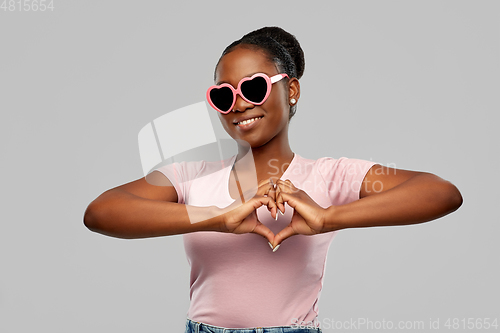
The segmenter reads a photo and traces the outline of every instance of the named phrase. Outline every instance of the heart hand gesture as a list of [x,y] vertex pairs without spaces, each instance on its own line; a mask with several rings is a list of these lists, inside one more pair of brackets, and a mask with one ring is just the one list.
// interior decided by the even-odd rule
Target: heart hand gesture
[[[274,233],[266,226],[259,221],[256,212],[257,209],[263,205],[266,205],[272,216],[276,217],[278,213],[278,209],[275,200],[275,188],[268,179],[259,183],[256,192],[250,200],[243,202],[245,200],[238,200],[229,206],[223,209],[219,209],[215,215],[222,215],[222,222],[221,231],[238,234],[249,233],[255,233],[260,235],[267,239],[270,243],[274,243]],[[250,190],[241,195],[243,198],[248,197],[252,190]]]
[[285,208],[284,203],[288,203],[294,210],[290,224],[279,232],[274,238],[274,243],[275,249],[286,239],[294,235],[300,234],[305,235],[314,235],[323,232],[326,210],[320,206],[304,191],[294,186],[292,182],[288,179],[284,181],[280,179],[276,185],[276,203],[279,209],[284,213]]
[[[222,224],[221,231],[238,234],[249,233],[255,233],[260,235],[267,239],[275,252],[281,243],[286,239],[296,234],[309,235],[320,234],[323,230],[326,210],[320,206],[304,191],[295,187],[290,180],[278,180],[275,186],[271,181],[266,180],[261,182],[258,186],[256,194],[249,200],[243,203],[238,201],[223,209],[220,209],[217,215],[222,215]],[[290,224],[282,230],[276,235],[266,226],[259,221],[256,212],[259,207],[265,204],[275,220],[279,211],[284,214],[285,210],[285,201],[294,210]]]

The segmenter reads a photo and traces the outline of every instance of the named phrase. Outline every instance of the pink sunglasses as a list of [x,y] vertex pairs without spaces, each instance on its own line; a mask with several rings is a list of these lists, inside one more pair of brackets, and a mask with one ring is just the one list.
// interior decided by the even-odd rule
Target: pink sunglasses
[[240,80],[236,89],[231,85],[227,83],[224,83],[220,85],[214,85],[208,88],[206,95],[207,100],[212,107],[223,114],[229,113],[234,107],[236,100],[236,95],[239,94],[246,102],[256,105],[260,105],[264,103],[270,95],[272,84],[279,81],[285,77],[289,78],[287,74],[279,74],[269,77],[263,73],[256,73],[250,77],[246,77]]

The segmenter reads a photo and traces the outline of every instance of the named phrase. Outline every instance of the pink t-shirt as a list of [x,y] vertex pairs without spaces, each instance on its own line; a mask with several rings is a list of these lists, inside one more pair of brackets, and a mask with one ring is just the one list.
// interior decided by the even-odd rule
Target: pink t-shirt
[[[191,266],[190,281],[190,305],[187,315],[191,320],[228,328],[241,328],[294,325],[299,324],[319,327],[318,314],[318,303],[322,288],[328,249],[337,231],[310,236],[296,235],[285,240],[277,251],[273,253],[263,236],[255,234],[234,234],[215,232],[195,232],[182,235],[188,262]],[[359,199],[359,190],[365,175],[376,162],[342,157],[338,159],[326,157],[315,160],[307,159],[296,154],[280,179],[288,179],[297,187],[303,190],[322,207],[345,204]],[[236,156],[221,162],[189,162],[175,163],[156,169],[169,178],[178,193],[178,203],[197,206],[208,206],[213,205],[223,208],[234,202],[227,189],[230,172]],[[274,220],[265,205],[256,210],[259,220],[276,234],[290,223],[293,209],[285,204],[285,215],[278,214],[278,221]]]

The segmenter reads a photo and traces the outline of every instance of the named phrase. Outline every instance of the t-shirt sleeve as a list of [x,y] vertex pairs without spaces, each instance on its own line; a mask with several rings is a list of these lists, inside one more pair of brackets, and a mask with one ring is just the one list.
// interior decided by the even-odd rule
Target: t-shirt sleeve
[[359,194],[364,177],[373,165],[378,164],[375,162],[366,160],[349,158],[343,157],[336,159],[329,157],[325,157],[318,160],[318,168],[326,184],[326,190],[332,202],[332,205],[342,205],[360,199]]
[[153,171],[158,171],[168,178],[168,179],[172,184],[176,190],[178,199],[177,203],[185,203],[185,199],[186,189],[187,181],[186,183],[187,177],[185,167],[185,163],[175,163],[177,162],[162,166]]
[[183,161],[179,163],[175,162],[167,165],[165,165],[153,170],[160,172],[167,177],[174,187],[177,193],[178,199],[178,203],[187,204],[190,189],[193,182],[199,175],[203,169],[205,165],[205,161],[199,161],[189,162]]

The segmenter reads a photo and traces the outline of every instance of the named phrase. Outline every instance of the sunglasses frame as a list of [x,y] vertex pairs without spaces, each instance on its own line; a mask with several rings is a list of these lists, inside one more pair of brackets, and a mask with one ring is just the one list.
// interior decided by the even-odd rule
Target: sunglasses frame
[[[206,94],[207,100],[212,107],[219,112],[223,114],[227,114],[232,111],[237,99],[237,95],[241,95],[242,99],[251,104],[256,105],[261,105],[266,101],[269,96],[272,89],[272,84],[276,83],[285,77],[289,78],[288,74],[282,73],[270,77],[264,73],[257,73],[249,77],[245,77],[240,80],[236,89],[231,85],[227,83],[224,83],[220,85],[214,85],[208,88]],[[244,82],[252,80],[257,77],[261,77],[264,78],[267,84],[267,89],[266,94],[262,101],[257,103],[249,100],[244,96],[241,90],[241,86]],[[220,89],[224,87],[229,87],[233,94],[233,100],[229,110],[223,111],[214,105],[210,97],[210,92],[214,89]]]

